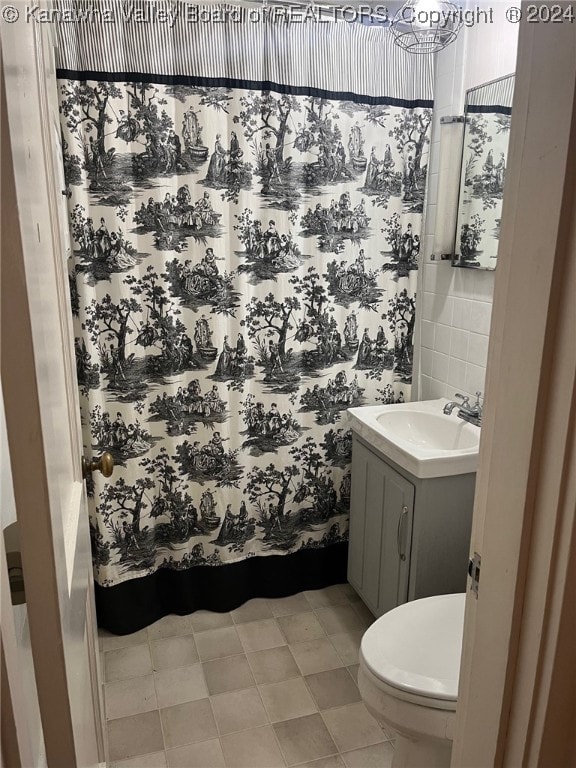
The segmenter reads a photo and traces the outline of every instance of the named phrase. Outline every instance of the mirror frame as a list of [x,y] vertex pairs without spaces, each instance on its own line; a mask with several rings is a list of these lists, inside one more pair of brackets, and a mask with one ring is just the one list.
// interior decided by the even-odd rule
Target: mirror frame
[[[456,220],[456,228],[452,261],[452,266],[467,269],[474,269],[486,271],[495,271],[497,264],[497,247],[499,236],[494,236],[490,239],[496,243],[496,253],[486,258],[494,259],[494,266],[466,262],[462,257],[460,244],[464,204],[464,196],[466,191],[467,159],[469,155],[467,143],[470,141],[469,126],[470,115],[482,114],[493,115],[512,115],[512,101],[515,82],[515,73],[492,80],[469,89],[466,92],[464,112],[464,133],[462,147],[460,182]],[[490,96],[490,89],[497,93],[497,86],[506,81],[511,81],[511,91],[508,99],[500,98],[499,101],[508,101],[510,105],[495,103],[496,99],[491,103],[471,103],[473,95],[484,89]],[[505,177],[502,183],[502,196],[500,202],[491,207],[501,210],[503,200]],[[508,144],[503,155],[504,166],[503,171],[504,178],[507,161]]]

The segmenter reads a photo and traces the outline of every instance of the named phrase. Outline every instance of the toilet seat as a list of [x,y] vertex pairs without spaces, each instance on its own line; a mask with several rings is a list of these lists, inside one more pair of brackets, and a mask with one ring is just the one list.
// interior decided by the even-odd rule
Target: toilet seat
[[371,625],[362,638],[359,663],[367,669],[372,682],[390,695],[408,702],[435,709],[455,711],[457,699],[462,643],[465,597],[465,593],[425,598],[403,604],[381,617]]
[[404,702],[409,705],[413,705],[419,708],[424,708],[434,710],[440,710],[447,714],[451,713],[455,713],[457,702],[448,700],[415,694],[394,686],[388,684],[374,674],[368,667],[360,653],[360,661],[359,678],[362,673],[366,682],[381,696],[389,697],[398,702]]

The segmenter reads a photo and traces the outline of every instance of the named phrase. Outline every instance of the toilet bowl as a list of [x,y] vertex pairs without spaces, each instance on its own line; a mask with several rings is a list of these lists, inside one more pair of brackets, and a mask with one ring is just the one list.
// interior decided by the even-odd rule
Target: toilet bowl
[[465,594],[451,594],[419,599],[399,606],[381,617],[372,624],[362,638],[359,661],[358,684],[364,703],[381,724],[396,733],[396,745],[392,768],[441,768],[450,765],[462,646]]

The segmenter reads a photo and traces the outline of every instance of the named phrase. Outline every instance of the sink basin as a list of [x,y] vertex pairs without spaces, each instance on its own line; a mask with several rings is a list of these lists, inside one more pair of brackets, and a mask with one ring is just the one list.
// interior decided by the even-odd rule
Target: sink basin
[[439,399],[431,401],[352,408],[348,410],[351,426],[364,440],[401,467],[417,477],[426,478],[471,473],[477,470],[480,432],[479,428],[458,418],[456,408],[451,416],[442,413],[448,399]]
[[477,427],[474,432],[467,428],[468,424],[460,419],[455,420],[443,414],[433,413],[424,411],[403,409],[385,412],[377,416],[377,420],[382,426],[384,430],[400,439],[425,448],[436,449],[443,451],[453,451],[472,448],[478,449],[478,439],[479,431]]

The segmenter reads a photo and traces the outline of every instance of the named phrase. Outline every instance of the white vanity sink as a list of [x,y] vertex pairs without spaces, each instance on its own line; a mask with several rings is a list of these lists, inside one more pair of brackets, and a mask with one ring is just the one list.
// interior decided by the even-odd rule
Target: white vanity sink
[[352,429],[367,442],[405,470],[419,478],[427,478],[470,473],[477,471],[480,428],[457,417],[457,407],[450,416],[443,413],[443,408],[449,402],[446,398],[438,400],[352,408],[348,410]]

